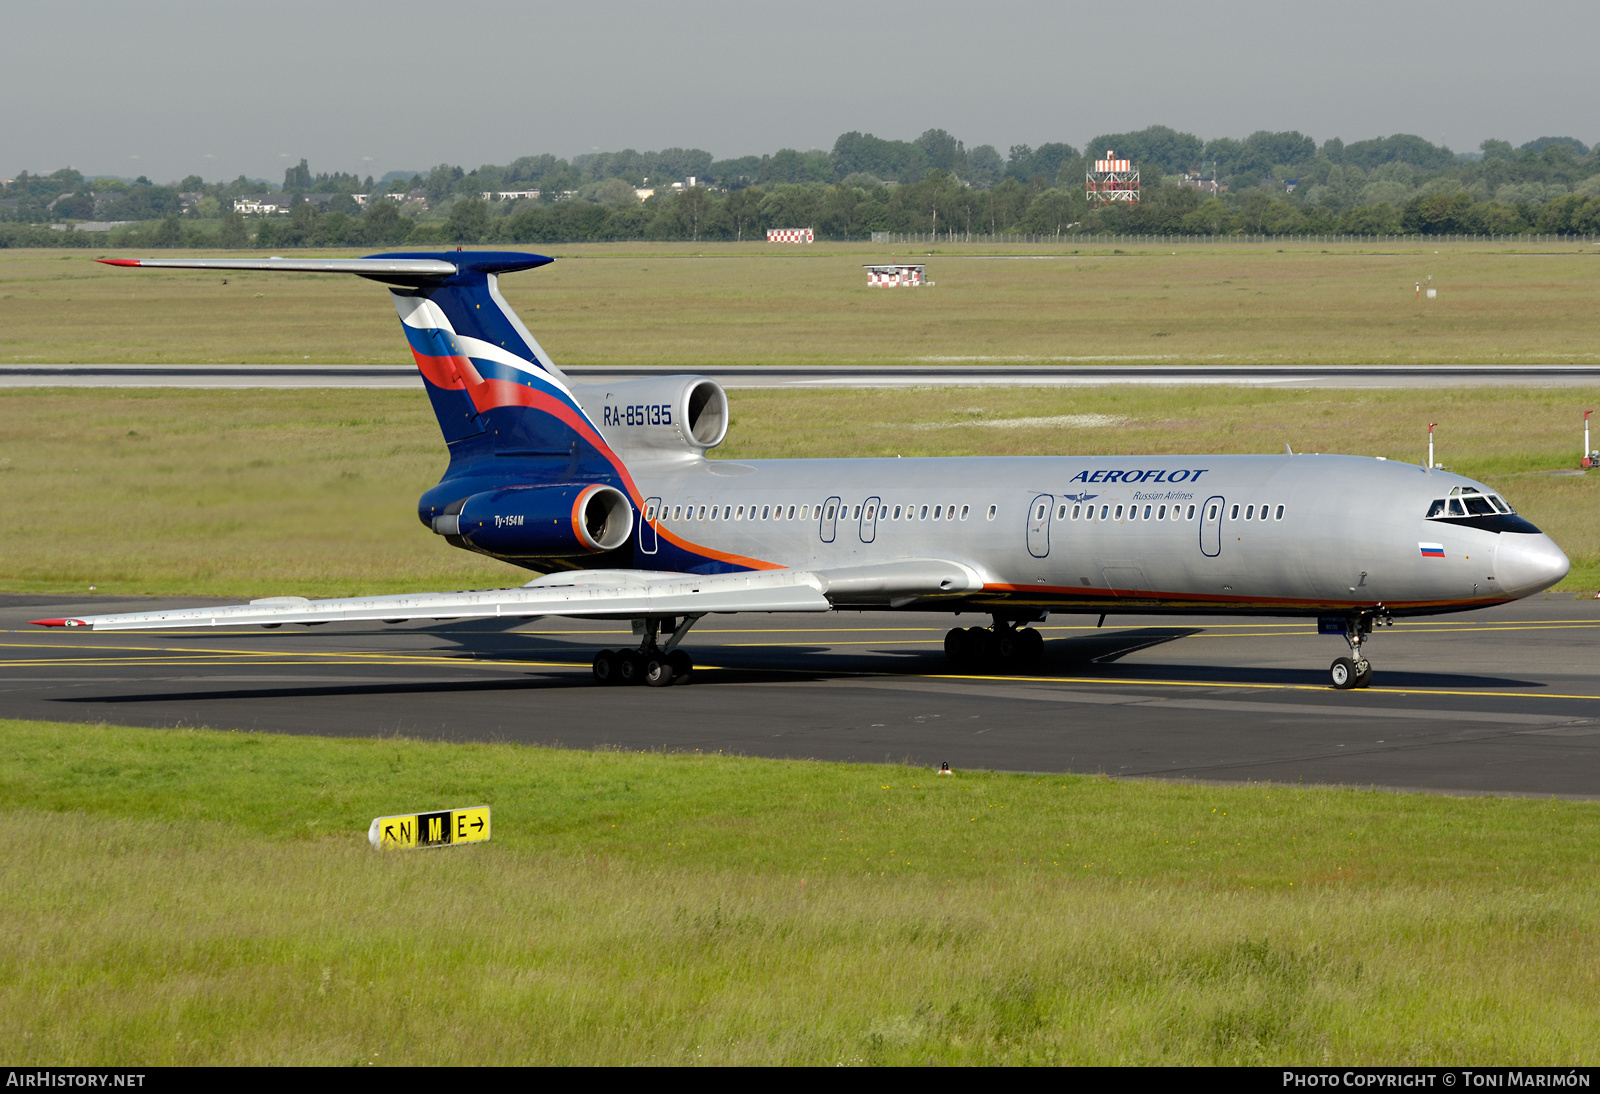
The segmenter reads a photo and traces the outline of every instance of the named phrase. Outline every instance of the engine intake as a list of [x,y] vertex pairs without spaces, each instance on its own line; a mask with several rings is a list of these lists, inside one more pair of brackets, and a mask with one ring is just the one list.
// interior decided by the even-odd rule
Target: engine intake
[[476,494],[449,508],[455,511],[432,518],[433,532],[462,539],[471,548],[494,556],[555,558],[599,553],[616,549],[627,543],[633,528],[633,509],[627,497],[616,488],[601,484],[564,484],[508,487]]

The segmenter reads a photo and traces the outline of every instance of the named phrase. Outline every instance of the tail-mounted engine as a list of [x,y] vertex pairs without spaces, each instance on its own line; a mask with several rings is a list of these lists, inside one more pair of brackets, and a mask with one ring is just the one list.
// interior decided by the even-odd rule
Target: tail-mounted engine
[[462,546],[501,558],[555,558],[578,557],[614,550],[628,543],[633,527],[633,510],[625,494],[604,484],[561,484],[507,487],[475,494],[450,505],[445,514],[432,518],[432,529]]
[[598,426],[607,443],[620,454],[644,460],[699,457],[723,441],[729,424],[728,400],[722,386],[707,377],[669,376],[577,388],[574,392],[590,419]]

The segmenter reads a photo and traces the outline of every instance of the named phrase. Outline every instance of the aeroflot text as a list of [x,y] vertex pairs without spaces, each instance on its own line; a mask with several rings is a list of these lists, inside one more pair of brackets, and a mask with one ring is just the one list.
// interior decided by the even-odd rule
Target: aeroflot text
[[1210,469],[1168,471],[1164,470],[1124,471],[1118,470],[1082,471],[1069,481],[1105,484],[1118,483],[1130,484],[1144,482],[1167,483],[1195,482]]

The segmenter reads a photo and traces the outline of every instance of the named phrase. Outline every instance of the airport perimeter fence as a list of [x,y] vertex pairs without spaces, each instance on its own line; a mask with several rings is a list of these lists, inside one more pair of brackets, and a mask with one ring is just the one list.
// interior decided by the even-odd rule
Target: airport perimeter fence
[[871,242],[877,244],[899,244],[972,243],[1001,246],[1044,244],[1111,244],[1270,243],[1275,242],[1387,244],[1439,242],[1492,243],[1567,243],[1600,241],[1600,236],[1592,234],[1501,234],[1495,235],[1464,233],[1410,234],[1229,234],[1219,235],[1072,233],[1050,234],[988,234],[953,232],[925,233],[871,232]]

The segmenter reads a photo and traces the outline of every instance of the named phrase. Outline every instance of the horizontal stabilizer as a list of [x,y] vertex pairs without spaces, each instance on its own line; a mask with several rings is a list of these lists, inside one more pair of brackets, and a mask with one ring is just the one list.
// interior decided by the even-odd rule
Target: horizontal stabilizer
[[357,258],[345,259],[102,259],[96,261],[110,265],[126,267],[330,273],[345,273],[369,276],[397,276],[411,278],[447,278],[459,272],[456,263],[435,259]]

